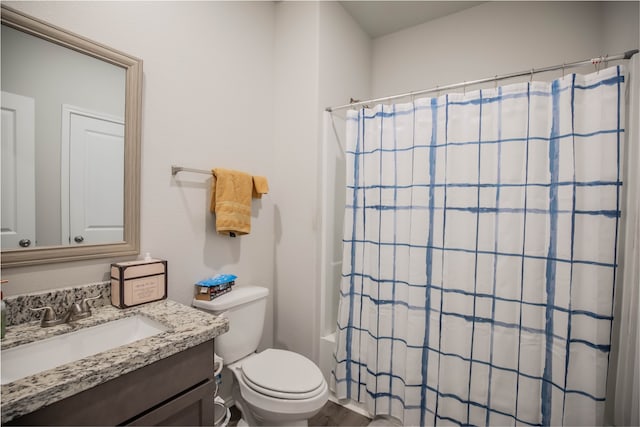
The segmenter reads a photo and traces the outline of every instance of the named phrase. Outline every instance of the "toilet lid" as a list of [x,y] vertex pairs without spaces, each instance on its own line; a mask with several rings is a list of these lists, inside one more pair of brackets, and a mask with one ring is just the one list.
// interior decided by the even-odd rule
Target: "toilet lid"
[[299,354],[285,350],[267,349],[243,362],[242,369],[245,379],[263,389],[270,390],[275,392],[296,394],[313,392],[323,384],[324,378],[318,367],[310,360]]

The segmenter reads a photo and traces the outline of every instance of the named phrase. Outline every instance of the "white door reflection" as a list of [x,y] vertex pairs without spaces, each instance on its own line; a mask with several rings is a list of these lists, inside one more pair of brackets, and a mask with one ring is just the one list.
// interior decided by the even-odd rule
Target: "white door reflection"
[[1,171],[1,227],[0,236],[2,249],[16,249],[36,246],[35,195],[35,103],[33,98],[2,91],[1,96]]
[[104,114],[92,112],[68,105],[63,106],[61,173],[62,177],[61,193],[62,209],[61,216],[62,244],[99,244],[123,241],[124,183],[124,120]]

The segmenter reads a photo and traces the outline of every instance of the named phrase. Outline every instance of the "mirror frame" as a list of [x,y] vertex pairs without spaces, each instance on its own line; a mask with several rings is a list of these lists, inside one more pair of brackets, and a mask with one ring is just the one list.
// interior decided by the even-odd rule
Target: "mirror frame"
[[140,183],[142,88],[142,79],[143,75],[142,60],[121,52],[28,15],[1,4],[1,24],[45,40],[121,67],[126,70],[125,106],[124,179],[124,222],[123,241],[107,244],[68,246],[48,246],[25,249],[3,250],[0,265],[3,268],[114,257],[138,255],[140,246]]

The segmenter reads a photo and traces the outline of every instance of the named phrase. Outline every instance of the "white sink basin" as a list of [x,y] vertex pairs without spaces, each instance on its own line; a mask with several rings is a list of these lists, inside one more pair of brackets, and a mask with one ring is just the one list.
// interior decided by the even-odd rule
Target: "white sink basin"
[[4,384],[75,361],[164,332],[168,329],[162,324],[142,315],[135,315],[106,323],[22,345],[1,351],[1,379],[0,384]]

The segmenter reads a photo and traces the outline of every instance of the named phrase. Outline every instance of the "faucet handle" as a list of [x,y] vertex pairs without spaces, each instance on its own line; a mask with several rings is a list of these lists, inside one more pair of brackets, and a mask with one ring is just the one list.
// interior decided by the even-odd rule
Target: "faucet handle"
[[45,306],[37,308],[30,308],[31,311],[39,311],[43,310],[44,314],[41,317],[41,327],[55,326],[63,322],[63,319],[58,319],[54,310],[49,306]]
[[98,296],[86,298],[83,298],[80,303],[80,312],[83,313],[87,313],[91,314],[91,307],[88,303],[88,301],[99,299],[103,296],[99,295]]
[[48,306],[42,306],[44,307],[34,308],[30,308],[31,311],[39,311],[44,310],[44,313],[42,317],[43,320],[54,320],[56,319],[56,315],[52,307]]

